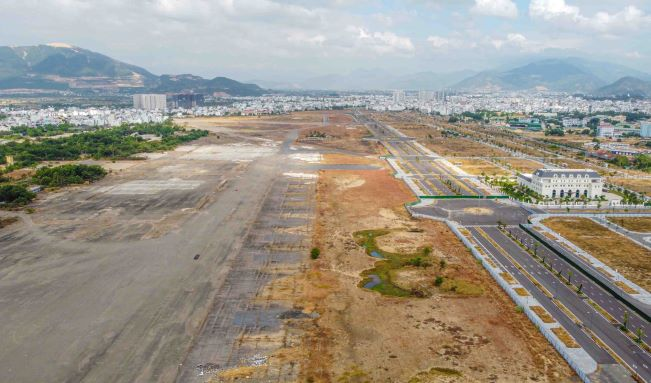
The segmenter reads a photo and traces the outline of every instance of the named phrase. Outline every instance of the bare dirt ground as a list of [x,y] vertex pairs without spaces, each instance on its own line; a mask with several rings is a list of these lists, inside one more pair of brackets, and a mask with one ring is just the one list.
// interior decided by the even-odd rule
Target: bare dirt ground
[[[308,330],[299,349],[307,356],[301,376],[308,381],[321,382],[337,381],[343,382],[382,381],[392,382],[505,381],[565,381],[574,374],[531,323],[521,314],[516,313],[513,304],[452,233],[442,223],[414,221],[407,216],[402,204],[412,199],[409,189],[384,170],[372,171],[321,171],[317,191],[318,205],[314,244],[321,249],[321,256],[305,274],[303,293],[297,302],[300,306],[313,308],[320,316]],[[373,267],[375,260],[367,255],[353,240],[352,233],[360,230],[382,228],[392,229],[392,234],[380,239],[379,243],[384,250],[411,250],[430,244],[434,256],[445,260],[455,276],[481,286],[480,296],[469,296],[441,290],[428,298],[398,298],[384,296],[358,286],[363,271]],[[409,268],[401,271],[399,279],[405,283],[421,282],[432,283],[432,276],[417,269]]]
[[622,236],[586,218],[566,217],[554,217],[543,220],[544,224],[612,268],[617,270],[628,279],[647,290],[651,289],[651,252]]
[[512,158],[508,159],[503,159],[502,161],[510,165],[512,169],[522,173],[532,173],[536,170],[544,167],[543,163],[526,159],[516,158]]
[[[562,381],[573,379],[570,369],[454,236],[443,223],[411,221],[402,205],[414,199],[405,184],[391,177],[377,147],[361,140],[366,134],[343,112],[330,112],[324,126],[322,112],[267,117],[184,119],[188,126],[210,130],[213,135],[143,161],[100,163],[113,171],[101,182],[40,194],[33,214],[0,212],[1,222],[11,222],[0,230],[0,333],[8,335],[0,338],[0,381],[204,382],[281,381],[343,382]],[[358,286],[362,273],[376,264],[353,239],[354,231],[388,228],[391,232],[377,241],[383,249],[408,252],[430,245],[432,259],[440,263],[429,268],[408,267],[395,271],[395,281],[405,288],[426,283],[429,297],[391,298]],[[317,127],[334,138],[322,144],[295,142],[299,135]],[[434,286],[432,279],[441,274],[457,285]],[[322,250],[318,260],[309,260],[309,247]],[[381,170],[336,170],[369,165],[375,165]]]

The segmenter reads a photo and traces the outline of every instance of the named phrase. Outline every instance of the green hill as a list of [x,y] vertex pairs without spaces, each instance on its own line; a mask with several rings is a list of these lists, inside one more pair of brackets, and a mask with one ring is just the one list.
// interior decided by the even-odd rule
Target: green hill
[[221,92],[237,96],[261,95],[264,90],[253,84],[245,84],[223,77],[207,79],[191,75],[169,75],[157,76],[140,67],[122,62],[96,52],[64,44],[50,44],[46,45],[12,47],[0,47],[0,89],[39,89],[52,90],[75,89],[132,89],[136,91],[175,92],[199,92],[208,93]]

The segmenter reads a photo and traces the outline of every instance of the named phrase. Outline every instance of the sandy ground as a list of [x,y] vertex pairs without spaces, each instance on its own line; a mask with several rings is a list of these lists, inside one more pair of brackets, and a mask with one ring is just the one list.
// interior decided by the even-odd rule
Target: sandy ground
[[[403,184],[382,170],[374,171],[322,171],[317,190],[318,207],[314,244],[322,250],[321,256],[306,273],[304,293],[298,303],[303,307],[313,307],[320,316],[308,330],[302,346],[308,358],[302,370],[302,377],[308,381],[321,382],[376,382],[519,381],[565,381],[573,375],[568,366],[526,318],[516,312],[513,304],[452,233],[442,223],[414,221],[408,218],[402,204],[411,200],[411,194]],[[448,292],[440,292],[428,298],[401,298],[389,297],[358,287],[361,273],[375,264],[353,240],[352,233],[361,229],[389,228],[394,232],[378,241],[385,250],[413,250],[424,245],[432,245],[434,257],[444,258],[456,274],[481,286],[483,292],[480,296],[470,297]],[[431,277],[412,268],[401,271],[402,279],[413,282]]]

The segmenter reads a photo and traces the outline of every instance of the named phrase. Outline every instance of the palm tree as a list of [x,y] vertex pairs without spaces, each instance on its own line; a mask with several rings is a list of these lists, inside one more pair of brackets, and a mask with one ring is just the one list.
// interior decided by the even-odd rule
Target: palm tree
[[644,335],[643,329],[640,327],[638,327],[636,331],[636,338],[637,336],[636,342],[638,343],[642,343]]

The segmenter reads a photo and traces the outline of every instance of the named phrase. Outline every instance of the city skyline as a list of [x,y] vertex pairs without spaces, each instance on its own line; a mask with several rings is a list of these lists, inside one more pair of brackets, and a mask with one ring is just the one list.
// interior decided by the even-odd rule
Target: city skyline
[[334,73],[349,73],[360,69],[386,71],[404,74],[422,71],[445,72],[464,69],[477,71],[512,65],[547,57],[588,56],[593,59],[614,62],[642,70],[649,66],[651,51],[643,41],[651,23],[650,5],[641,0],[589,2],[582,0],[496,0],[380,2],[321,1],[311,2],[297,0],[289,2],[249,1],[162,0],[128,4],[121,0],[102,2],[70,0],[24,1],[3,0],[2,4],[6,28],[0,33],[0,45],[29,45],[58,42],[95,50],[124,61],[144,66],[156,73],[192,73],[208,77],[222,75],[244,80],[258,79],[288,81]]

